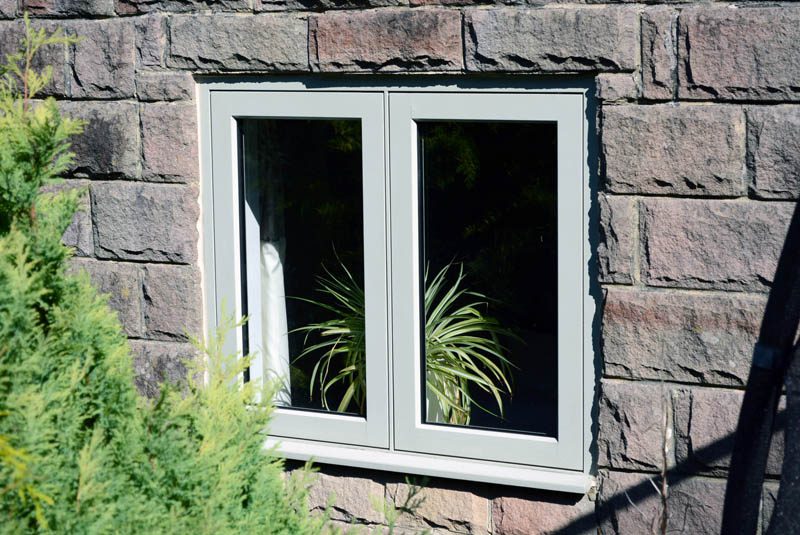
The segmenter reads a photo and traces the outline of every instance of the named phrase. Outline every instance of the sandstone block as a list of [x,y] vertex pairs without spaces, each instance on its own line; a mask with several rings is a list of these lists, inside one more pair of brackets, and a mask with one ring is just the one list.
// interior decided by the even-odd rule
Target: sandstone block
[[466,56],[466,69],[474,71],[530,71],[553,72],[576,71],[633,71],[637,66],[638,14],[629,8],[609,7],[600,9],[512,9],[470,10],[465,14]]
[[141,71],[136,74],[136,90],[140,101],[169,101],[192,100],[194,97],[194,82],[192,76],[188,73],[181,72]]
[[235,12],[240,11],[247,12],[251,10],[249,0],[116,0],[116,5],[117,12],[121,15],[130,15],[154,12],[154,11],[185,12],[212,11],[216,12],[229,11]]
[[218,71],[243,70],[273,71],[308,71],[307,22],[305,18],[292,14],[269,14],[246,17],[224,15],[206,16],[176,16],[171,19],[170,28],[171,43],[167,64],[172,67]]
[[384,494],[384,486],[372,479],[342,475],[332,475],[318,472],[315,476],[309,495],[309,507],[311,511],[322,512],[331,504],[331,518],[339,521],[365,523],[381,523],[385,521],[383,513],[375,507],[373,502],[379,504]]
[[650,106],[610,106],[603,109],[602,152],[605,164],[605,178],[608,189],[614,192],[674,195],[737,196],[745,194],[745,124],[743,110],[726,106],[690,106],[654,105]]
[[[607,472],[602,479],[601,492],[601,506],[604,534],[625,535],[635,533],[659,533],[659,521],[662,510],[660,497],[647,475],[642,474],[618,472]],[[668,515],[667,532],[706,535],[718,534],[720,531],[726,481],[722,479],[716,479],[696,477],[677,479],[673,477],[670,483],[667,505]],[[653,482],[660,484],[657,477],[653,476]]]
[[[419,508],[412,514],[402,514],[397,523],[399,527],[422,529],[435,526],[452,532],[476,534],[488,534],[490,530],[489,508],[490,504],[487,498],[471,492],[448,488],[430,486],[424,488],[418,496],[423,500]],[[404,503],[408,494],[409,488],[406,483],[388,483],[386,489],[386,499],[389,503],[398,505]]]
[[182,263],[192,263],[196,258],[197,230],[196,225],[198,216],[197,193],[193,188],[179,185],[160,185],[119,182],[102,182],[92,184],[92,206],[95,237],[95,251],[99,258]]
[[[676,445],[676,458],[683,471],[707,471],[724,476],[730,465],[730,458],[743,397],[743,391],[695,388],[678,392],[675,397]],[[766,469],[768,474],[780,474],[783,457],[783,427],[779,426],[774,435]],[[783,414],[786,405],[785,400],[780,403],[779,411]],[[780,424],[785,425],[783,417]]]
[[[33,59],[32,66],[33,70],[41,71],[48,67],[52,67],[52,79],[42,90],[38,96],[67,96],[69,92],[69,84],[71,68],[69,61],[69,52],[66,45],[53,45],[42,49]],[[4,63],[7,55],[19,52],[24,34],[24,27],[21,20],[14,21],[0,21],[0,59]],[[51,21],[32,20],[31,25],[33,29],[37,30],[42,28],[49,32],[53,32],[64,25]]]
[[69,27],[69,31],[82,37],[82,41],[74,46],[74,63],[71,93],[73,97],[86,98],[126,98],[134,96],[135,34],[133,23],[129,20],[104,20],[90,21],[86,20],[72,23]]
[[600,73],[595,77],[596,85],[596,95],[599,100],[606,102],[622,102],[637,99],[639,92],[636,81],[632,73]]
[[758,198],[800,199],[800,106],[779,106],[777,107],[752,107],[747,110],[748,130],[749,161],[752,175],[751,190]]
[[793,207],[786,203],[771,203],[701,200],[666,200],[648,199],[641,204],[644,227],[644,279],[648,285],[674,287],[764,291],[769,288],[786,234]]
[[793,6],[783,6],[737,9],[732,9],[726,6],[703,6],[684,9],[679,18],[679,34],[682,38],[679,44],[679,94],[681,98],[696,99],[761,100],[800,100],[800,31],[800,8]]
[[309,55],[312,69],[322,71],[397,71],[460,70],[463,66],[460,14],[456,11],[442,10],[390,10],[350,13],[344,12],[313,16],[309,21]]
[[634,379],[667,380],[696,383],[726,385],[744,385],[747,379],[754,345],[758,335],[766,300],[760,296],[660,291],[633,291],[609,289],[606,295],[603,316],[603,358],[605,374]]
[[538,495],[521,497],[500,497],[494,500],[492,508],[492,516],[494,524],[494,535],[545,535],[561,533],[568,533],[576,535],[592,535],[598,533],[594,527],[594,516],[595,504],[585,496],[577,498],[571,495],[564,495],[556,493],[536,493]]
[[375,7],[400,7],[409,5],[409,0],[254,0],[254,10],[258,12],[307,10],[322,11],[333,9],[363,9]]
[[17,0],[0,0],[0,18],[14,18],[17,14]]
[[60,108],[63,113],[86,122],[83,133],[71,139],[71,148],[76,156],[71,172],[78,175],[139,177],[140,154],[139,121],[137,106],[133,103],[121,102],[73,102],[60,102]]
[[760,533],[767,533],[767,529],[770,524],[777,502],[779,489],[779,485],[775,483],[768,483],[764,485],[762,497],[761,522],[762,529]]
[[99,292],[109,295],[109,306],[117,313],[119,320],[128,336],[135,337],[141,337],[144,332],[142,303],[143,299],[143,273],[139,264],[98,261],[85,259],[75,259],[74,264],[76,269],[86,271]]
[[[672,425],[668,417],[665,421],[669,403],[669,391],[662,385],[605,380],[602,384],[600,406],[598,448],[599,448],[599,465],[625,469],[661,470],[663,466],[662,454],[663,436],[665,425]],[[672,459],[667,460],[671,465]]]
[[144,284],[144,319],[147,339],[186,340],[187,336],[196,336],[200,334],[202,317],[201,291],[199,274],[194,266],[159,265],[149,265],[145,267]]
[[22,10],[36,16],[43,16],[64,17],[73,16],[77,17],[84,16],[112,16],[115,14],[114,5],[114,0],[22,0],[21,4]]
[[600,195],[600,243],[598,249],[598,255],[601,281],[628,284],[633,283],[634,256],[638,245],[638,210],[637,203],[629,197],[620,197]]
[[677,21],[677,11],[670,8],[656,8],[643,12],[641,21],[642,41],[642,92],[644,98],[654,100],[668,100],[674,98],[676,89],[677,71],[677,39],[676,35]]
[[183,182],[197,177],[199,163],[197,133],[197,111],[193,104],[175,104],[159,103],[142,105],[141,110],[142,138],[144,162],[143,174],[146,179],[151,180],[173,182]]
[[184,383],[187,378],[187,371],[186,362],[192,360],[196,355],[196,350],[190,344],[184,343],[138,340],[131,340],[130,345],[133,358],[134,376],[134,383],[141,394],[150,398],[158,397],[162,384],[167,383],[179,385]]
[[139,66],[156,67],[163,66],[167,47],[167,16],[159,14],[150,14],[136,19],[135,24],[135,35],[137,63]]
[[84,191],[78,202],[78,208],[74,215],[71,223],[62,236],[63,243],[69,247],[73,247],[77,256],[83,257],[92,256],[94,251],[89,190],[89,182],[84,180],[71,179],[43,188],[43,192],[56,192],[67,191],[75,189],[83,189]]

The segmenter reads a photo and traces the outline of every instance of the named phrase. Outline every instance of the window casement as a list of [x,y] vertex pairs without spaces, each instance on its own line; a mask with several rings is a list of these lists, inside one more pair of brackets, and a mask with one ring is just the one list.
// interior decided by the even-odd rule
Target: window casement
[[589,294],[589,178],[587,162],[587,84],[560,83],[546,87],[523,78],[466,83],[463,79],[428,78],[308,80],[239,81],[209,80],[200,84],[200,116],[202,149],[203,261],[206,324],[214,328],[224,310],[250,319],[227,348],[255,355],[245,381],[273,381],[276,407],[267,443],[290,458],[361,467],[583,493],[591,488],[591,409],[594,379],[591,328],[594,306]]

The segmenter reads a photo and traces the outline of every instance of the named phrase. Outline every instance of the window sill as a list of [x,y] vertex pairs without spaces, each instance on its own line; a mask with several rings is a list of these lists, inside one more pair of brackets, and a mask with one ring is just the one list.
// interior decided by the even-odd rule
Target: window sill
[[332,444],[277,437],[268,437],[265,447],[289,459],[364,468],[427,476],[449,478],[578,494],[589,494],[596,485],[595,478],[589,474],[575,471],[549,469],[520,465],[450,457]]

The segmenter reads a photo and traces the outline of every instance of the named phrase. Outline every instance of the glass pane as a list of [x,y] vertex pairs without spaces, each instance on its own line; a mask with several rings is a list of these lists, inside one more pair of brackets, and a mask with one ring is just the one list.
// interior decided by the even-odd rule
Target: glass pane
[[[364,302],[364,262],[362,184],[361,124],[359,120],[252,119],[240,121],[243,172],[246,208],[257,222],[258,248],[248,245],[247,263],[257,262],[260,267],[261,296],[249,295],[249,299],[259,298],[262,312],[261,346],[249,349],[261,352],[265,365],[265,376],[279,377],[283,384],[277,396],[277,403],[289,407],[364,415],[366,411]],[[249,245],[256,238],[246,235]]]
[[557,252],[556,205],[557,165],[556,123],[500,122],[423,122],[417,123],[418,131],[423,213],[422,230],[425,318],[425,374],[423,418],[428,423],[477,427],[557,436]]

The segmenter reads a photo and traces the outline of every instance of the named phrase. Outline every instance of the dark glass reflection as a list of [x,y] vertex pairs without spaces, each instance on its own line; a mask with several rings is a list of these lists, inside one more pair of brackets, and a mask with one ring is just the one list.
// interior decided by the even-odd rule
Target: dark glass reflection
[[[439,273],[440,292],[427,304],[426,397],[423,417],[429,423],[462,425],[557,436],[557,178],[556,127],[555,123],[491,122],[418,122],[423,214],[422,220],[423,264],[429,288]],[[448,309],[453,313],[465,305],[480,303],[471,311],[435,317],[437,305],[458,280],[462,269],[464,274],[457,290],[465,290]],[[485,365],[473,352],[462,358],[458,349],[475,348],[476,343],[484,348]],[[499,342],[504,360],[490,354]],[[451,344],[444,349],[441,338],[449,338]]]
[[[363,308],[363,232],[361,126],[358,120],[251,119],[239,121],[245,198],[259,222],[260,258],[247,257],[247,262],[260,262],[263,348],[250,348],[261,351],[270,374],[284,378],[284,387],[277,397],[279,404],[300,408],[366,414]],[[349,309],[325,288],[337,290],[336,281],[346,285],[351,292],[344,296],[353,310]],[[331,322],[350,329],[349,335],[331,335]]]

